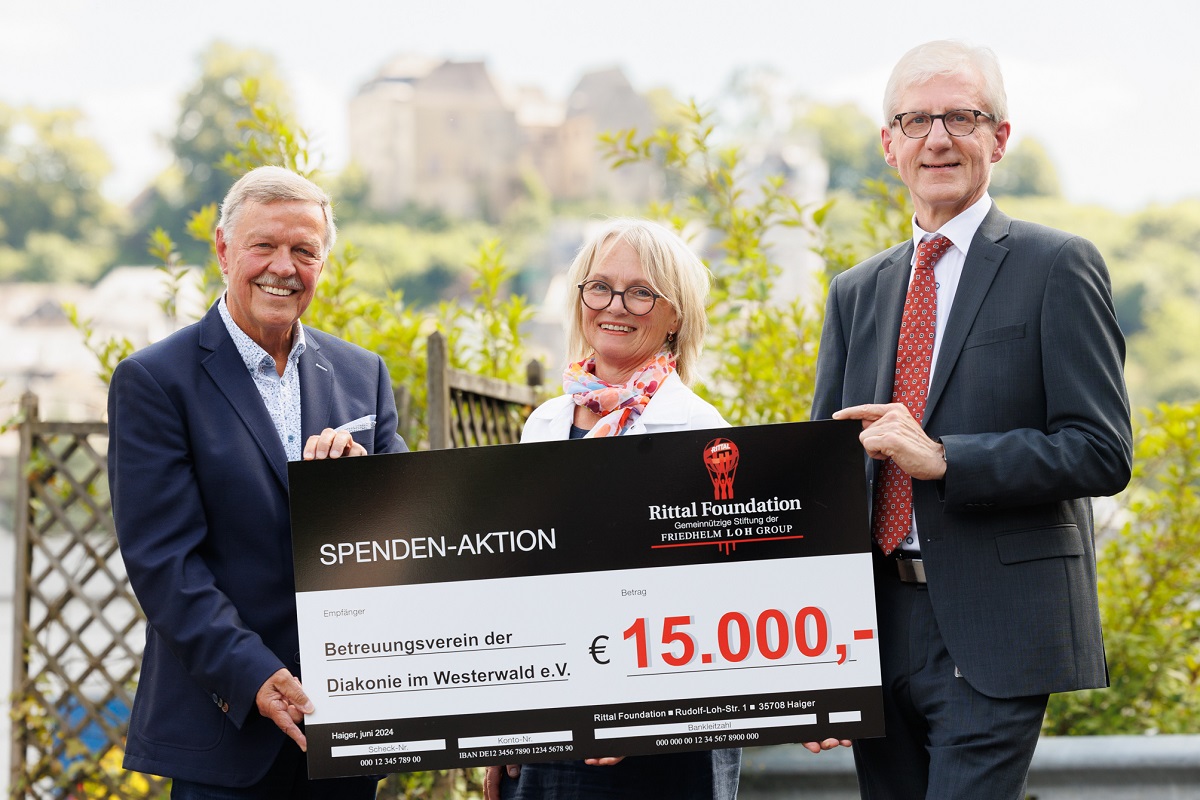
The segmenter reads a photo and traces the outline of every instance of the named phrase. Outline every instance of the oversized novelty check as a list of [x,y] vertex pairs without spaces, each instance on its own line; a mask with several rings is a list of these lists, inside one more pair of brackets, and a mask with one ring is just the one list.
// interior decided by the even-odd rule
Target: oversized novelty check
[[289,465],[303,684],[316,707],[306,724],[310,775],[319,777],[678,751],[882,735],[883,725],[864,467],[857,422],[829,421],[403,454]]

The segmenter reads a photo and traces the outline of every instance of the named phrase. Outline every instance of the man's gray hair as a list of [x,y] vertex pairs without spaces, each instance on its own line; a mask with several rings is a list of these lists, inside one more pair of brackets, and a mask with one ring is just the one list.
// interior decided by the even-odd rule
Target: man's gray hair
[[244,175],[232,186],[222,202],[218,227],[223,229],[227,239],[233,234],[244,206],[248,202],[269,203],[285,201],[299,201],[316,203],[320,208],[325,222],[322,257],[328,255],[336,240],[336,230],[330,196],[313,182],[290,170],[275,166],[262,166],[254,169]]
[[993,114],[999,123],[1008,119],[1007,99],[999,61],[991,49],[955,40],[937,40],[920,45],[907,52],[895,66],[886,87],[883,102],[884,124],[890,126],[896,114],[911,111],[923,111],[933,113],[936,109],[902,109],[897,107],[903,94],[911,87],[921,85],[936,77],[970,73],[979,80],[981,110]]

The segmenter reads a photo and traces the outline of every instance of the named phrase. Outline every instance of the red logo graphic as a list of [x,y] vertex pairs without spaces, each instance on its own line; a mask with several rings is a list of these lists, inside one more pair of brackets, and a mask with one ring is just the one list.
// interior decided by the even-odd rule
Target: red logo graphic
[[733,498],[733,485],[739,458],[738,448],[734,442],[724,438],[716,438],[707,443],[704,449],[703,460],[711,478],[714,489],[714,499],[724,500]]

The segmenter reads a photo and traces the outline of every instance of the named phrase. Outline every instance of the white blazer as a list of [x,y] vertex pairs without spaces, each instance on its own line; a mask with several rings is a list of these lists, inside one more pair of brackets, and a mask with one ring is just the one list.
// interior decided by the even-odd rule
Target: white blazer
[[[701,398],[683,383],[676,372],[672,372],[654,394],[644,411],[624,435],[731,427],[713,406]],[[571,395],[564,394],[546,401],[531,413],[522,431],[521,442],[568,440],[575,406]]]

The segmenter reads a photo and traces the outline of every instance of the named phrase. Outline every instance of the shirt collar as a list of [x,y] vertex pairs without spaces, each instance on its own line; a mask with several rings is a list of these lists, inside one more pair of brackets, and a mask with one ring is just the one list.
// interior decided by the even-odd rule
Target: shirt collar
[[[227,307],[226,298],[223,293],[218,302],[218,311],[246,367],[252,374],[258,371],[264,363],[272,367],[277,367],[272,356],[239,327],[233,319]],[[296,362],[306,349],[304,330],[299,320],[297,320],[293,331],[293,344],[288,357],[288,362]]]
[[912,221],[914,252],[913,258],[915,259],[916,248],[924,241],[935,233],[946,236],[965,257],[975,234],[991,207],[992,201],[989,194],[985,191],[981,198],[961,213],[943,225],[935,232],[924,231],[918,224],[914,213]]

